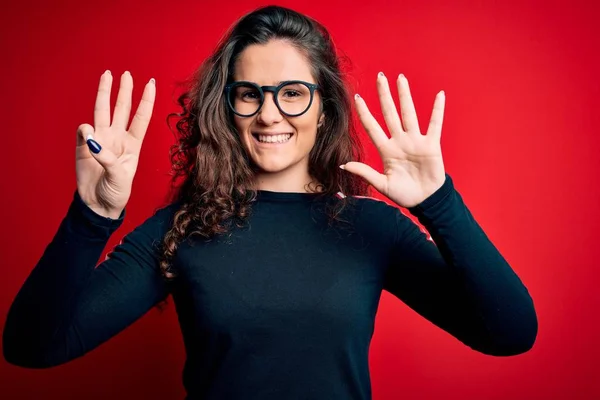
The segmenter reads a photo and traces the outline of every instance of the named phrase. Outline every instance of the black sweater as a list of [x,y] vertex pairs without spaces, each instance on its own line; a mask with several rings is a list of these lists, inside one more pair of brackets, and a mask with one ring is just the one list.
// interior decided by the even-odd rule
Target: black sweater
[[232,228],[231,233],[205,241],[196,236],[190,241],[181,243],[174,262],[180,277],[166,284],[158,267],[161,239],[171,225],[176,203],[160,209],[123,239],[95,269],[110,236],[121,225],[125,212],[116,221],[97,215],[76,194],[56,234],[14,300],[3,332],[4,356],[9,363],[31,368],[46,368],[60,364],[85,354],[129,326],[167,296],[172,295],[183,335],[187,358],[182,379],[190,399],[371,399],[368,353],[381,291],[385,289],[405,302],[408,306],[473,349],[491,355],[515,355],[531,349],[537,333],[537,317],[528,291],[467,209],[448,174],[442,187],[419,205],[409,209],[428,230],[430,237],[397,208],[371,198],[355,197],[340,217],[351,223],[328,226],[324,204],[335,199],[322,200],[314,194],[259,191],[246,226]]

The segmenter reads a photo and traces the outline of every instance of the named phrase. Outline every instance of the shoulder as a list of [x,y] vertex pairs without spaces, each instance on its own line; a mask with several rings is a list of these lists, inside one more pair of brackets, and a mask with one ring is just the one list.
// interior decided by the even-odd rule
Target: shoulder
[[346,199],[349,207],[357,211],[357,216],[367,217],[370,216],[388,216],[393,214],[399,209],[393,205],[383,200],[375,197],[367,196],[359,196],[355,195],[351,196],[345,196],[339,192],[338,197]]
[[338,196],[345,199],[347,204],[343,212],[344,219],[350,221],[355,228],[359,231],[374,238],[383,239],[383,237],[390,239],[394,239],[397,231],[397,220],[399,216],[402,216],[401,212],[395,205],[389,204],[384,200],[368,196]]
[[[382,235],[397,241],[408,236],[413,236],[418,233],[424,233],[427,239],[431,240],[429,233],[416,221],[416,217],[411,216],[410,212],[396,205],[374,197],[366,196],[348,196],[349,202],[354,210],[354,216],[353,220],[356,226],[367,231],[371,234]],[[339,196],[340,198],[345,196]]]
[[169,231],[172,226],[177,213],[181,207],[179,203],[176,202],[156,207],[152,213],[144,219],[142,223],[138,224],[133,231],[145,235],[154,239],[157,239],[162,237]]

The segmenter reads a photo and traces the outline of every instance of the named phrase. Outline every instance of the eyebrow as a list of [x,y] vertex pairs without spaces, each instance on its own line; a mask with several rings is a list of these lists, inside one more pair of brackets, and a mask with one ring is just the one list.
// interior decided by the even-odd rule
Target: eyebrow
[[[291,81],[295,80],[293,79],[285,79],[287,80],[283,80],[278,82],[273,85],[272,86],[278,86],[284,82]],[[270,86],[272,85],[258,85],[261,86]],[[255,82],[255,83],[259,84],[256,82]]]
[[283,80],[281,81],[280,81],[276,83],[273,85],[261,85],[256,82],[254,82],[260,86],[278,86],[284,82],[289,81],[291,80]]
[[[251,82],[252,82],[258,85],[259,86],[278,86],[284,82],[300,80],[303,80],[301,79],[287,79],[278,82],[272,85],[260,85],[258,82],[250,80],[245,80]],[[308,83],[313,83],[311,82],[310,82]],[[317,84],[315,83],[314,83],[312,84]],[[241,81],[243,81],[242,79]],[[307,80],[306,82],[308,82]]]

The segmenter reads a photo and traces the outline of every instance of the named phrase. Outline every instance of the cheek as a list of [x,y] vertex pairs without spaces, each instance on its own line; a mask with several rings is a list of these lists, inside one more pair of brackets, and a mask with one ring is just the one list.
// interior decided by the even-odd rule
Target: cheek
[[237,130],[241,140],[244,146],[247,147],[248,141],[248,137],[249,127],[251,123],[251,119],[247,118],[241,118],[236,116],[233,120],[234,126],[235,126]]
[[311,146],[315,143],[316,139],[316,127],[312,124],[309,125],[303,128],[300,135],[304,140],[305,143],[309,143]]
[[315,142],[317,133],[317,114],[306,115],[307,118],[295,125],[296,129],[299,133],[299,137],[305,142],[309,142],[312,144]]
[[234,116],[233,121],[234,125],[238,131],[239,133],[243,133],[246,129],[247,123],[246,119],[241,118],[237,116]]

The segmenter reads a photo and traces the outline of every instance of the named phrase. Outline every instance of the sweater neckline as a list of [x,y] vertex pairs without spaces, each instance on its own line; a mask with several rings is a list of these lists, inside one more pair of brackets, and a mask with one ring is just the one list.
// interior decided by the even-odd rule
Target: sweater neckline
[[321,193],[295,192],[280,192],[265,190],[256,190],[257,195],[256,199],[257,201],[276,202],[309,202],[313,201],[322,195]]

